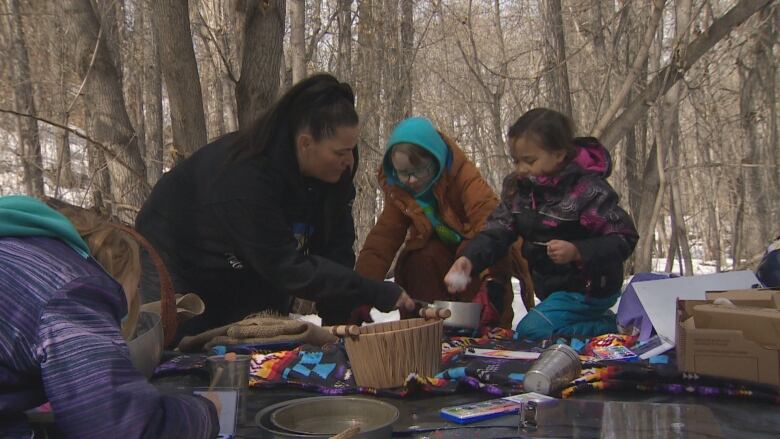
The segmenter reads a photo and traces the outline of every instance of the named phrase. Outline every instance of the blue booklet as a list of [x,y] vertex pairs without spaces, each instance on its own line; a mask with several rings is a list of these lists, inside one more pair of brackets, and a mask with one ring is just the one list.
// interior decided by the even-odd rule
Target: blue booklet
[[533,392],[520,394],[502,398],[467,404],[443,408],[440,411],[440,415],[445,419],[460,424],[467,424],[509,414],[517,414],[523,406],[524,402],[533,401],[540,402],[555,399],[546,395]]

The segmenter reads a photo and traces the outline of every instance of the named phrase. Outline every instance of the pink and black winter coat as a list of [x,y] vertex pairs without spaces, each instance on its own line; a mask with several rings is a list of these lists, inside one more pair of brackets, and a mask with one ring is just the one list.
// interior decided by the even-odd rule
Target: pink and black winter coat
[[[618,204],[618,196],[606,179],[611,174],[611,159],[606,149],[594,138],[576,138],[576,155],[556,176],[519,178],[513,173],[504,179],[501,202],[489,217],[483,229],[472,241],[464,253],[472,262],[476,274],[505,254],[518,235],[523,237],[523,255],[528,261],[537,295],[542,300],[555,291],[580,292],[593,297],[605,297],[619,292],[623,282],[623,263],[633,251],[638,239],[636,228],[631,218]],[[577,247],[582,257],[582,262],[559,265],[549,260],[544,243],[554,239],[570,241]]]

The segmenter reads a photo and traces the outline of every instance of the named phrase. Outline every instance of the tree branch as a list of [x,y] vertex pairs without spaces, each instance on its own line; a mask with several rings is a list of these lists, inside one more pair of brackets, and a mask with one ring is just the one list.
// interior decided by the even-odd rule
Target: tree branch
[[69,113],[76,101],[79,97],[88,79],[93,67],[96,60],[103,30],[102,24],[99,29],[89,66],[88,67],[83,79],[78,90],[70,103],[65,111],[66,116]]
[[[197,12],[198,16],[201,22],[201,26],[206,28],[208,32],[210,38],[220,59],[225,67],[229,79],[233,82],[237,84],[238,80],[235,75],[229,62],[223,52],[219,46],[218,41],[211,28],[205,20],[199,8],[198,7]],[[205,43],[207,38],[203,38]],[[201,36],[204,37],[204,36],[201,31]]]
[[683,50],[675,52],[670,63],[658,72],[642,94],[629,104],[620,116],[608,125],[601,137],[601,141],[604,146],[611,150],[626,133],[658,98],[666,93],[673,85],[679,81],[695,62],[736,27],[740,25],[755,13],[774,0],[740,0],[740,2],[719,18],[704,32],[694,40]]
[[663,13],[665,0],[653,0],[652,5],[653,13],[649,21],[647,30],[643,38],[643,43],[635,59],[630,71],[626,77],[619,91],[610,105],[594,128],[592,134],[595,137],[599,137],[618,111],[622,106],[637,78],[643,65],[646,61],[649,54],[649,50],[652,43]]
[[151,189],[151,187],[146,181],[146,177],[141,175],[134,169],[117,156],[118,155],[107,146],[100,142],[90,137],[86,134],[80,131],[51,120],[37,116],[18,112],[10,109],[0,108],[0,112],[33,119],[67,131],[95,145],[108,155],[113,160],[120,164],[137,177],[139,177],[147,189]]

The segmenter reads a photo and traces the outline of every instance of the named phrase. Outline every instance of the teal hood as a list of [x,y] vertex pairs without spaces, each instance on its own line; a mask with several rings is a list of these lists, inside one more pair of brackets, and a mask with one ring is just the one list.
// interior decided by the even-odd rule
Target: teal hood
[[408,143],[416,145],[424,149],[433,155],[438,163],[438,171],[428,184],[417,196],[424,194],[436,183],[444,171],[451,165],[452,155],[447,145],[437,130],[429,119],[422,117],[410,117],[400,122],[393,131],[388,141],[384,155],[382,168],[388,182],[394,185],[403,186],[394,176],[392,163],[390,157],[394,146],[401,143]]
[[25,196],[5,196],[0,198],[0,237],[19,237],[42,236],[57,238],[63,241],[85,258],[89,256],[89,249],[71,222],[63,215],[36,198]]

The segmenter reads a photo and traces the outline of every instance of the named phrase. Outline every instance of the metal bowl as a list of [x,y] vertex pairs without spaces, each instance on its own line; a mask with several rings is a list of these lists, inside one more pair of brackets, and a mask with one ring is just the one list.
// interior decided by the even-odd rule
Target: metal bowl
[[163,330],[160,315],[150,312],[140,312],[135,336],[127,342],[132,364],[148,378],[152,375],[155,368],[159,363],[163,350]]
[[398,419],[399,413],[395,406],[375,399],[361,397],[341,396],[328,396],[298,399],[268,407],[257,414],[256,423],[264,432],[266,437],[330,437],[356,425],[362,429],[356,438],[389,438],[392,434],[392,424]]
[[482,310],[482,304],[474,303],[446,301],[435,301],[432,307],[442,309],[449,309],[453,315],[447,319],[445,319],[443,323],[445,327],[469,329],[478,329]]

